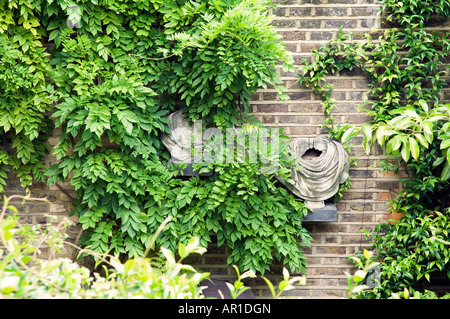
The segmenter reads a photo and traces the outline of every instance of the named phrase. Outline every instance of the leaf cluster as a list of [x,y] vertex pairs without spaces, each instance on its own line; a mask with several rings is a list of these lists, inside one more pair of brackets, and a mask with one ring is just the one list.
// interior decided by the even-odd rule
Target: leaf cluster
[[22,186],[29,186],[33,180],[43,180],[44,170],[43,159],[50,149],[44,142],[52,132],[53,124],[47,113],[51,108],[54,99],[52,95],[54,89],[45,81],[49,74],[48,57],[41,45],[27,48],[23,45],[29,40],[22,40],[19,33],[13,37],[6,34],[0,34],[0,123],[1,129],[0,134],[1,138],[0,151],[1,156],[0,177],[0,191],[3,192],[3,187],[6,183],[6,173],[11,167],[20,179]]
[[[182,49],[180,62],[174,65],[175,73],[170,83],[170,90],[180,92],[188,107],[187,115],[193,120],[201,118],[209,122],[213,122],[220,128],[238,125],[249,112],[249,102],[252,94],[259,88],[268,88],[268,84],[278,92],[281,99],[287,98],[283,93],[284,88],[278,78],[277,65],[283,62],[286,68],[292,68],[292,58],[287,53],[280,37],[271,25],[271,20],[266,11],[271,1],[237,1],[227,10],[223,7],[217,7],[217,1],[206,1],[202,3],[187,2],[184,7],[178,8],[165,15],[171,17],[169,33],[172,39],[177,41],[176,51]],[[187,29],[185,19],[193,19],[193,22]],[[176,17],[181,17],[179,22]]]
[[123,262],[116,256],[101,254],[88,250],[80,250],[88,254],[94,254],[99,260],[98,264],[102,264],[104,275],[97,272],[91,273],[89,269],[67,258],[55,258],[47,259],[40,255],[40,247],[43,243],[48,244],[51,250],[60,249],[66,245],[63,229],[69,226],[71,222],[63,221],[56,228],[52,224],[35,226],[19,224],[16,214],[5,217],[6,211],[18,211],[9,202],[19,196],[15,196],[4,199],[3,209],[0,215],[0,240],[5,250],[0,250],[0,294],[1,298],[23,299],[59,298],[70,299],[123,299],[138,298],[161,299],[185,299],[203,298],[201,282],[209,277],[209,273],[199,272],[192,267],[181,263],[184,258],[194,253],[203,254],[206,250],[199,246],[197,238],[192,238],[187,245],[180,245],[179,249],[181,257],[177,260],[172,252],[164,248],[160,248],[158,260],[154,259],[141,257],[127,260]]
[[427,0],[423,1],[411,0],[404,1],[394,0],[385,0],[382,4],[382,8],[387,14],[387,19],[398,23],[403,26],[414,24],[424,24],[431,18],[434,16],[441,16],[446,17],[450,16],[450,2],[446,0],[436,1]]
[[195,165],[199,172],[214,170],[214,176],[203,178],[196,176],[179,182],[178,186],[168,190],[162,199],[150,199],[146,205],[149,216],[155,217],[155,222],[171,215],[177,223],[166,229],[172,234],[159,244],[171,247],[176,244],[175,239],[187,238],[191,233],[195,233],[204,244],[212,240],[211,236],[215,235],[219,246],[225,244],[229,247],[230,254],[227,261],[230,265],[235,264],[241,269],[264,273],[269,270],[274,258],[289,266],[292,271],[303,271],[307,263],[301,246],[310,246],[311,237],[302,226],[301,220],[309,212],[302,202],[291,194],[275,179],[276,174],[287,178],[289,169],[294,161],[286,143],[287,136],[282,136],[276,151],[268,152],[268,158],[276,156],[278,161],[274,168],[268,172],[267,165],[275,163],[261,160],[251,161],[251,153],[259,147],[250,143],[243,155],[238,147],[233,149],[234,161],[224,161],[230,154],[219,155],[226,150],[225,141],[216,157],[216,161]]

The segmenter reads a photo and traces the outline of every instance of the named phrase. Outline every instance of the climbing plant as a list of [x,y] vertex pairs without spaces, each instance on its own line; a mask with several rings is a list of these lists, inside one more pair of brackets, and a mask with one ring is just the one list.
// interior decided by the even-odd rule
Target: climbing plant
[[[352,42],[352,35],[339,30],[338,37],[312,53],[312,59],[304,62],[304,73],[300,75],[300,82],[312,87],[315,93],[322,96],[325,113],[330,115],[325,123],[331,136],[347,143],[360,133],[363,137],[363,147],[368,154],[376,143],[383,147],[388,157],[382,164],[382,169],[397,171],[402,165],[410,177],[404,181],[404,191],[391,201],[390,212],[404,213],[405,217],[395,224],[383,223],[378,226],[370,238],[378,254],[375,258],[382,258],[378,285],[364,297],[387,297],[406,288],[423,290],[422,279],[430,280],[430,273],[438,271],[448,271],[449,251],[445,243],[449,240],[450,212],[449,184],[450,176],[450,104],[442,98],[443,88],[446,84],[446,65],[450,52],[450,33],[432,30],[426,27],[433,15],[450,16],[448,1],[409,1],[385,0],[381,3],[385,19],[393,26],[385,30],[378,39],[373,39],[371,34],[366,34],[361,42]],[[326,83],[326,76],[359,67],[369,80],[369,97],[360,108],[372,117],[372,121],[361,126],[341,125],[333,118],[334,102],[331,95],[334,86]]]
[[[225,127],[231,124],[239,125],[239,121],[248,113],[251,94],[259,88],[266,88],[270,84],[277,90],[281,99],[287,97],[282,93],[283,87],[276,71],[276,65],[282,62],[284,67],[292,69],[291,58],[287,55],[283,43],[279,41],[280,37],[270,24],[271,20],[267,13],[267,6],[272,1],[256,1],[235,1],[231,7],[223,5],[217,7],[218,2],[214,2],[214,7],[207,2],[201,2],[188,6],[189,10],[196,9],[192,14],[195,18],[194,22],[186,28],[186,9],[182,8],[184,15],[179,14],[180,8],[176,7],[165,14],[170,20],[168,33],[179,42],[178,48],[186,49],[181,64],[175,64],[174,70],[176,75],[170,83],[172,92],[181,92],[186,101],[189,117],[194,120],[200,117],[205,120],[216,123],[219,127]],[[176,21],[178,16],[182,17],[181,21]]]
[[7,172],[12,168],[21,181],[22,186],[29,186],[33,180],[44,180],[44,169],[43,160],[49,149],[45,142],[52,130],[53,124],[48,115],[54,100],[53,95],[53,88],[47,80],[50,71],[48,55],[41,41],[42,27],[35,16],[41,7],[35,3],[24,3],[17,1],[1,1],[0,18],[0,124],[1,128],[0,171],[0,191],[3,192],[3,186],[6,185]]
[[[259,88],[275,88],[280,99],[286,99],[277,69],[293,70],[292,60],[272,25],[268,10],[274,5],[268,0],[209,0],[205,1],[165,0],[114,1],[104,0],[27,0],[23,1],[1,1],[0,17],[1,47],[0,122],[3,132],[0,178],[6,178],[7,164],[11,164],[26,186],[34,179],[47,177],[47,182],[69,181],[75,190],[72,215],[78,216],[84,231],[80,244],[100,253],[120,254],[133,258],[142,255],[149,245],[150,236],[168,216],[173,220],[158,239],[157,244],[173,250],[196,235],[204,247],[215,234],[219,244],[230,247],[229,263],[237,264],[241,270],[267,271],[275,258],[281,260],[293,270],[303,271],[306,263],[301,248],[312,240],[300,223],[307,211],[302,201],[294,197],[278,184],[276,176],[288,177],[289,169],[296,164],[287,147],[287,137],[281,134],[277,147],[268,151],[268,157],[251,160],[251,148],[265,145],[248,143],[248,152],[239,154],[236,150],[226,156],[234,160],[200,164],[199,169],[215,170],[211,177],[179,177],[167,164],[170,155],[160,141],[161,135],[170,132],[167,115],[180,108],[191,121],[201,120],[204,125],[222,129],[242,127],[257,132],[264,128],[248,116],[251,96]],[[42,158],[49,150],[44,141],[54,126],[61,131],[59,142],[51,151],[59,161],[43,173]],[[276,160],[275,168],[267,172],[267,158]]]

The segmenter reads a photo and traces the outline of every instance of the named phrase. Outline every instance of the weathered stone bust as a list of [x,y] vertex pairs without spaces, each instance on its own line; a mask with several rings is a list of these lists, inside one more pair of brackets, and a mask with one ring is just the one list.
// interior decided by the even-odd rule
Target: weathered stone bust
[[[169,167],[171,163],[177,164],[181,163],[188,164],[181,174],[182,175],[189,176],[198,175],[198,172],[193,170],[192,164],[202,162],[205,145],[209,143],[214,135],[221,135],[221,133],[218,129],[214,127],[203,130],[201,121],[197,121],[191,124],[187,118],[183,116],[183,111],[179,110],[170,114],[168,118],[170,121],[169,125],[171,133],[166,134],[162,134],[161,139],[163,145],[167,148],[171,155],[168,165]],[[206,176],[212,175],[212,171],[199,175]]]
[[183,162],[186,163],[193,163],[193,157],[192,150],[197,147],[201,147],[202,140],[196,139],[194,135],[194,126],[190,125],[188,119],[183,116],[182,110],[169,114],[168,118],[170,122],[169,126],[171,131],[170,134],[164,134],[160,137],[163,144],[169,151],[171,155],[171,161],[176,164]]
[[349,160],[348,155],[341,144],[326,138],[320,137],[314,138],[297,138],[292,141],[291,146],[299,158],[299,163],[303,168],[298,170],[291,169],[291,177],[295,182],[294,186],[284,180],[280,180],[292,193],[305,200],[305,204],[310,208],[323,208],[325,205],[324,201],[334,196],[337,192],[340,184],[346,181],[349,176]]

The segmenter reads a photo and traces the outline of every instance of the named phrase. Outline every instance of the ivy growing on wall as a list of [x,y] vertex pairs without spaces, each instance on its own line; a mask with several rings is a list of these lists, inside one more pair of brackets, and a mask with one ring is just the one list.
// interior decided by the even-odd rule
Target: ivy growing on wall
[[169,132],[167,115],[181,107],[192,122],[200,118],[204,124],[225,128],[242,126],[252,130],[262,130],[260,124],[248,118],[250,96],[259,88],[273,87],[278,91],[280,100],[286,98],[277,70],[278,64],[292,71],[292,60],[272,26],[268,10],[272,5],[271,1],[249,0],[240,1],[226,0],[193,1],[177,0],[147,0],[133,1],[85,0],[74,2],[63,0],[26,0],[22,1],[0,1],[0,78],[0,120],[3,136],[1,157],[0,183],[4,183],[8,163],[27,186],[33,179],[44,178],[42,160],[48,150],[44,138],[52,132],[53,125],[62,131],[59,142],[51,151],[59,161],[45,173],[49,183],[69,180],[76,193],[72,215],[78,216],[84,230],[81,243],[95,251],[134,257],[142,255],[149,244],[150,236],[169,215],[173,218],[156,244],[176,251],[179,242],[186,242],[195,235],[204,246],[216,235],[219,245],[227,244],[230,249],[229,264],[235,263],[243,270],[267,271],[274,258],[281,260],[293,270],[304,271],[305,261],[301,247],[309,244],[311,239],[300,223],[307,211],[302,201],[294,197],[276,182],[275,175],[288,177],[289,167],[296,164],[286,146],[287,136],[281,136],[277,154],[277,169],[268,174],[262,172],[268,162],[259,159],[255,162],[244,156],[240,162],[214,164],[215,175],[208,177],[179,178],[166,166],[169,154],[160,141],[161,134]]
[[[374,259],[381,258],[379,281],[377,286],[364,297],[387,297],[405,288],[424,290],[423,280],[430,280],[430,273],[449,270],[450,252],[448,248],[450,221],[450,104],[443,99],[443,88],[446,84],[450,51],[450,33],[426,28],[433,16],[450,17],[449,1],[411,1],[383,0],[382,6],[384,18],[391,26],[376,39],[367,33],[361,42],[352,41],[352,35],[339,30],[338,37],[319,49],[313,51],[313,58],[304,62],[304,73],[300,75],[300,82],[312,87],[315,93],[322,96],[325,113],[330,115],[325,123],[331,136],[347,143],[360,133],[363,137],[363,146],[368,154],[376,142],[383,147],[388,157],[382,164],[382,169],[396,171],[403,166],[410,177],[404,181],[404,189],[399,196],[392,199],[390,212],[402,213],[405,217],[395,224],[383,223],[378,226],[370,238],[378,255]],[[339,124],[333,117],[332,85],[326,83],[326,76],[360,67],[368,79],[370,88],[369,97],[361,107],[374,120],[359,127]]]

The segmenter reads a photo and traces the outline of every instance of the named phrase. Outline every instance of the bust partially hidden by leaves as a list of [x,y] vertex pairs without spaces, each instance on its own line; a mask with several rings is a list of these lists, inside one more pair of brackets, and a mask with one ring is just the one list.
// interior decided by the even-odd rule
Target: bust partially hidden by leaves
[[[43,258],[40,251],[44,245],[49,247],[50,252],[57,253],[71,244],[65,241],[63,229],[71,223],[67,218],[58,224],[35,226],[20,224],[16,215],[17,211],[9,202],[17,199],[43,200],[15,195],[4,199],[3,206],[0,216],[0,246],[5,247],[0,252],[0,298],[42,299],[46,298],[81,299],[118,299],[139,298],[162,299],[189,299],[204,298],[202,282],[209,279],[209,273],[199,272],[191,266],[181,263],[185,258],[194,253],[202,254],[207,250],[200,246],[198,238],[193,238],[185,245],[180,243],[177,253],[179,260],[175,259],[174,253],[162,246],[156,256],[150,259],[145,255],[122,262],[115,256],[107,255],[76,247],[82,252],[93,255],[98,261],[96,266],[103,265],[103,275],[97,272],[92,273],[78,263],[66,258]],[[294,282],[304,283],[302,277],[291,278],[285,269],[283,273],[284,279],[279,285],[279,291],[276,293],[272,284],[266,279],[274,298],[279,298],[282,292],[294,288]],[[254,272],[250,271],[240,274],[236,266],[237,278],[235,284],[229,284],[231,298],[237,298],[247,289],[242,282],[245,278],[255,276]],[[152,238],[152,244],[165,226],[171,219],[166,219]]]

